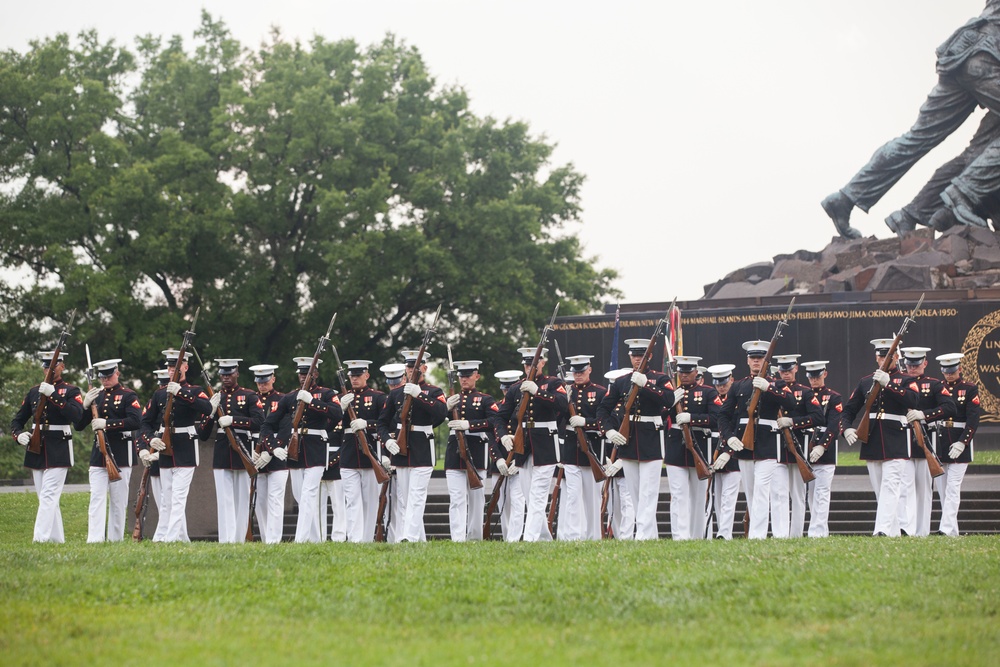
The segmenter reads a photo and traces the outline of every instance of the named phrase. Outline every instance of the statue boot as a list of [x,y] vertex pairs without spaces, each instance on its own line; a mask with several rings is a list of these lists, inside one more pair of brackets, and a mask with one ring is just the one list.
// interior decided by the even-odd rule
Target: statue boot
[[900,209],[889,215],[885,220],[886,225],[902,239],[906,234],[915,230],[917,225],[917,219],[904,209]]
[[861,237],[860,231],[850,226],[850,216],[855,204],[843,191],[838,191],[826,197],[821,203],[824,210],[832,220],[838,233],[843,237],[849,239],[856,239]]

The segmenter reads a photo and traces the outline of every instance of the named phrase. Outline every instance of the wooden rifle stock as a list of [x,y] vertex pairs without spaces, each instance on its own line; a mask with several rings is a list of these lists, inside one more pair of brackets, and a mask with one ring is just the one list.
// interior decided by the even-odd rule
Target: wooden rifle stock
[[782,428],[781,431],[787,450],[795,460],[797,466],[803,481],[807,484],[816,478],[811,465],[803,456],[799,450],[799,444],[796,439],[791,428]]
[[[610,498],[610,488],[613,481],[613,477],[607,475],[602,490],[602,497],[599,515],[601,525],[602,539],[611,539],[615,537],[610,522],[611,517],[608,511],[608,506]],[[613,448],[609,459],[609,463],[613,463],[617,457],[617,448]],[[603,518],[607,516],[607,521]]]
[[[175,396],[168,392],[163,415],[163,432],[161,439],[165,446],[162,453],[167,456],[173,456],[172,440],[172,413]],[[170,383],[177,383],[179,379],[181,366],[184,363],[187,349],[191,344],[195,328],[200,311],[200,306],[196,311],[192,322],[191,329],[184,333],[177,361],[171,374]]]
[[492,531],[492,518],[497,509],[499,501],[500,494],[507,477],[501,475],[494,485],[491,494],[490,500],[487,506],[485,516],[483,528],[483,540],[487,541],[491,539]]
[[132,540],[136,542],[142,541],[143,535],[144,520],[148,503],[149,487],[149,481],[151,474],[151,465],[144,468],[139,487],[134,512],[134,525],[132,535]]
[[382,484],[380,492],[377,510],[377,517],[374,540],[376,542],[386,542],[385,521],[385,517],[388,501],[389,479]]
[[559,501],[561,485],[564,475],[564,468],[559,467],[554,488],[552,492],[550,507],[547,517],[548,529],[554,539],[556,536],[556,525],[559,509]]
[[[757,414],[757,409],[762,391],[754,387],[747,409],[748,420],[741,438],[744,448],[749,451],[753,451],[754,447],[755,433]],[[783,328],[787,326],[790,315],[795,302],[795,296],[790,302],[784,318],[778,322],[762,364],[761,369],[756,377],[765,377],[778,340],[782,335]]]
[[[479,489],[483,487],[483,481],[479,476],[468,450],[465,432],[460,430],[455,430],[456,439],[460,458],[466,471],[468,484],[470,489]],[[449,367],[449,396],[461,395],[461,387],[452,357],[451,347],[449,343],[447,347]],[[450,414],[452,421],[461,419],[457,407],[451,410]]]
[[945,474],[943,467],[935,452],[927,445],[926,436],[924,432],[923,423],[919,421],[914,421],[911,425],[917,444],[923,452],[927,461],[929,471],[932,477],[935,478]]
[[[682,436],[685,447],[694,459],[696,472],[699,480],[704,480],[709,479],[712,475],[712,471],[695,444],[690,424],[686,423],[681,425]],[[678,413],[684,410],[679,403],[676,409]]]
[[[410,416],[412,409],[413,397],[406,394],[400,413],[400,428],[396,440],[399,450],[399,455],[408,456],[408,436],[410,428]],[[413,384],[418,384],[422,373],[421,368],[428,343],[435,331],[443,304],[438,307],[435,317],[430,327],[426,330],[408,381]]]
[[[41,425],[44,418],[45,409],[49,398],[39,392],[38,402],[33,415],[33,425],[27,451],[34,454],[40,454],[42,438],[41,433]],[[61,351],[69,336],[69,332],[75,319],[76,308],[71,313],[67,327],[62,332],[46,371],[43,382],[47,384],[52,384],[56,368],[59,364]]]
[[[120,470],[107,443],[106,435],[104,429],[94,429],[94,433],[98,444],[99,450],[104,458],[106,471],[110,482],[119,481],[121,478]],[[93,387],[92,376],[93,378],[93,365],[91,361],[89,345],[85,345],[88,366],[86,371],[86,375],[88,382],[88,393]],[[96,404],[92,402],[91,407],[91,413],[92,419],[98,419],[99,415]]]
[[[870,413],[882,389],[882,385],[874,381],[866,399],[863,409],[862,417],[856,430],[859,442],[867,443],[870,432]],[[883,371],[888,372],[889,368],[893,367],[895,355],[902,338],[909,326],[915,319],[924,299],[925,294],[922,293],[915,307],[908,317],[906,317],[899,331],[895,336],[888,352],[879,368]]]
[[[362,430],[353,432],[358,447],[370,462],[378,484],[382,484],[388,481],[390,476],[381,463],[375,456],[368,441],[366,433]],[[341,389],[341,396],[353,390],[349,387],[344,375],[344,370],[336,346],[331,343],[331,349],[334,355],[337,366],[337,376]],[[350,424],[358,418],[353,402],[345,409]]]

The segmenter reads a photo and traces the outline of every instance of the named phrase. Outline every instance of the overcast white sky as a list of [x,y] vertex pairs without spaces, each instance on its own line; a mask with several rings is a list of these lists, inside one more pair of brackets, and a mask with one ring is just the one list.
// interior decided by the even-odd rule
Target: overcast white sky
[[[0,49],[26,50],[31,39],[90,28],[131,46],[138,34],[181,34],[189,44],[203,8],[222,18],[243,45],[255,48],[276,24],[287,38],[353,38],[367,46],[391,31],[419,49],[439,83],[463,85],[478,115],[523,120],[557,146],[554,163],[572,163],[586,176],[580,237],[601,265],[618,269],[625,302],[684,300],[702,297],[704,285],[738,267],[800,249],[821,250],[836,232],[817,202],[843,185],[879,145],[907,130],[936,78],[934,49],[965,21],[981,12],[984,0],[718,0],[714,2],[656,2],[393,0],[340,1],[178,0],[163,4],[116,0],[9,2],[0,25]],[[978,115],[919,164],[868,215],[856,210],[852,221],[865,235],[890,236],[883,217],[908,202],[937,166],[961,151],[978,122]]]

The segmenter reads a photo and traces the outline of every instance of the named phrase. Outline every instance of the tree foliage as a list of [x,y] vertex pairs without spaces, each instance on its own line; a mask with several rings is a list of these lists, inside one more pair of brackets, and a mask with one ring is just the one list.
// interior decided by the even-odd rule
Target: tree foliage
[[72,307],[84,311],[69,351],[88,340],[97,356],[125,358],[134,376],[147,376],[163,348],[176,346],[195,309],[201,307],[196,340],[203,357],[227,356],[286,365],[291,356],[310,353],[333,312],[339,312],[334,338],[342,356],[385,362],[403,346],[417,344],[435,307],[444,304],[438,342],[452,341],[458,357],[482,358],[493,371],[517,365],[514,346],[533,343],[557,300],[564,315],[585,312],[613,293],[614,272],[595,267],[575,235],[582,177],[571,165],[551,165],[552,146],[531,133],[526,123],[476,117],[462,88],[437,86],[417,50],[390,37],[365,49],[351,40],[288,42],[277,32],[255,52],[243,48],[219,21],[204,13],[190,52],[180,38],[142,37],[133,52],[87,31],[74,44],[64,35],[33,43],[29,52],[0,54],[0,259],[4,316],[0,355],[42,347]]

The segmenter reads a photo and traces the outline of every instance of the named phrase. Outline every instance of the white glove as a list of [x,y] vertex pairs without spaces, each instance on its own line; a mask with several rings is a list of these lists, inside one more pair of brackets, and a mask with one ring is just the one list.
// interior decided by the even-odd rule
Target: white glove
[[794,420],[789,417],[778,417],[776,420],[776,425],[779,430],[781,429],[792,428],[794,425]]
[[631,382],[641,388],[647,384],[648,379],[646,375],[637,371],[632,373]]
[[85,410],[90,408],[93,403],[96,399],[99,394],[103,389],[100,387],[93,387],[88,390],[83,400],[83,407]]
[[853,445],[858,439],[857,430],[853,428],[849,428],[843,431],[843,435],[845,440],[849,446]]
[[569,418],[569,426],[572,428],[583,428],[586,424],[586,420],[583,416],[579,415],[574,415]]
[[414,397],[419,396],[421,392],[419,385],[414,383],[406,383],[403,389],[403,393],[409,396]]
[[761,376],[753,377],[752,386],[762,392],[768,391],[770,387],[770,382],[765,378]]
[[107,423],[106,419],[102,418],[96,418],[92,420],[91,425],[93,430],[105,430]]
[[907,412],[906,417],[908,422],[912,423],[916,421],[926,421],[925,413],[920,410],[911,409]]
[[225,415],[218,418],[218,426],[224,429],[232,426],[234,420],[232,416],[228,415]]
[[499,473],[504,476],[508,476],[509,469],[504,458],[499,458],[496,463]]
[[39,385],[39,393],[47,397],[51,396],[54,393],[55,389],[54,385],[44,382]]
[[727,440],[727,444],[734,452],[738,452],[744,449],[744,446],[740,438],[733,436]]
[[686,390],[682,388],[677,388],[679,389],[674,390],[674,405],[678,404],[684,398],[686,394]]
[[260,453],[255,450],[252,450],[251,461],[256,465],[259,459],[260,455]]
[[383,447],[393,455],[398,455],[400,451],[398,444],[395,439],[388,439]]
[[29,445],[31,437],[31,433],[27,432],[23,432],[18,435],[16,439],[18,443],[22,446],[26,447]]
[[181,387],[180,383],[174,382],[168,382],[165,388],[168,393],[175,396],[180,391]]
[[213,415],[218,409],[221,403],[222,396],[221,393],[214,393],[209,399],[211,406]]
[[521,383],[520,390],[523,392],[527,392],[532,395],[536,394],[538,390],[538,384],[530,380],[526,380]]
[[611,429],[606,432],[606,439],[616,446],[624,446],[627,442],[627,438],[617,431],[617,430]]
[[454,394],[447,397],[446,402],[447,409],[450,411],[456,409],[460,402],[462,397],[461,394]]
[[520,472],[520,468],[518,468],[516,462],[512,462],[508,468],[507,473],[508,477],[518,474]]
[[165,442],[159,437],[155,437],[150,440],[150,445],[152,449],[157,451],[161,451],[165,450],[166,446]]
[[351,404],[354,400],[355,396],[353,392],[348,392],[338,398],[342,409],[346,411]]
[[817,445],[812,448],[810,452],[809,459],[811,463],[815,463],[824,455],[826,451],[826,447],[821,445]]
[[391,465],[391,461],[389,457],[383,455],[380,460],[381,463],[384,468],[388,470],[392,467]]
[[366,420],[362,418],[357,418],[350,422],[350,426],[353,431],[366,431],[368,424]]
[[949,450],[948,454],[949,458],[953,460],[958,458],[964,451],[965,447],[965,444],[961,442],[957,442],[952,444]]
[[151,463],[154,462],[158,461],[160,457],[160,453],[153,451],[149,456],[149,460]]
[[508,434],[501,437],[500,442],[507,452],[512,451],[514,446],[514,436]]
[[712,465],[713,470],[718,471],[723,470],[730,460],[732,456],[727,452],[721,452]]
[[873,374],[873,380],[878,383],[884,387],[889,383],[890,379],[890,375],[885,371],[878,369]]
[[452,430],[459,431],[468,431],[471,426],[469,420],[460,419],[458,420],[450,420],[448,423],[448,428]]
[[312,402],[313,398],[312,393],[306,390],[300,390],[297,394],[297,400],[304,403],[308,405]]
[[144,467],[149,467],[152,462],[152,457],[149,451],[145,449],[140,449],[138,455],[140,460]]
[[675,422],[679,425],[690,424],[691,420],[691,414],[687,412],[682,412],[677,414],[675,418]]
[[608,464],[604,466],[604,471],[607,477],[613,477],[622,469],[624,464],[622,459],[616,459],[615,461]]
[[280,461],[285,461],[287,458],[287,449],[283,447],[277,447],[272,450],[273,457],[278,459]]
[[[257,470],[261,470],[269,464],[272,459],[272,455],[265,450],[261,452],[254,462],[254,464]],[[257,454],[255,451],[255,455]]]

